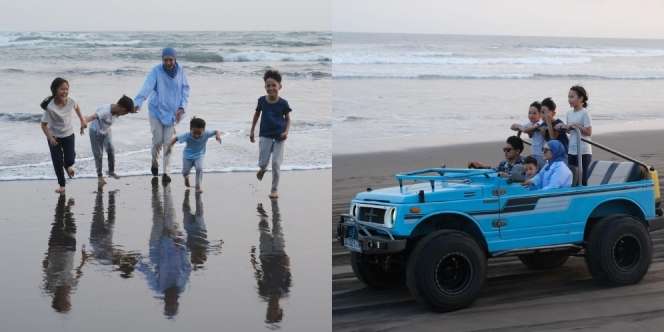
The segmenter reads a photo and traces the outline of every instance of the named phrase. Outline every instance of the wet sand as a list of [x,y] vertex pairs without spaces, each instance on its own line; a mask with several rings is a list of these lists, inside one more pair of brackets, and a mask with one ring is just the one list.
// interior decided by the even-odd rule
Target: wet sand
[[[582,257],[576,257],[556,271],[540,272],[529,271],[515,258],[502,258],[490,260],[488,285],[472,307],[452,313],[434,314],[418,305],[405,289],[381,291],[368,290],[355,278],[349,265],[349,254],[333,240],[333,329],[340,331],[527,331],[544,330],[559,331],[582,330],[622,331],[632,329],[647,331],[658,331],[664,323],[664,294],[661,290],[664,285],[664,230],[652,234],[655,252],[650,270],[642,282],[633,286],[617,288],[602,288],[593,284]],[[333,155],[333,235],[339,214],[346,212],[350,199],[358,192],[370,187],[377,188],[396,185],[393,176],[396,172],[439,166],[444,163],[449,167],[464,167],[469,160],[477,160],[495,163],[502,157],[502,142],[494,142],[365,154]],[[660,184],[664,170],[664,130],[595,135],[593,140],[626,153],[655,167],[660,172]],[[593,159],[615,159],[598,149],[594,149]]]
[[325,331],[330,329],[331,310],[330,279],[331,269],[330,250],[327,229],[330,213],[330,170],[282,173],[281,197],[274,201],[268,200],[270,172],[260,184],[252,173],[204,174],[204,194],[185,191],[181,177],[173,177],[173,182],[166,187],[151,181],[151,177],[128,177],[109,181],[102,193],[97,190],[96,179],[75,179],[68,184],[66,196],[54,194],[55,181],[19,181],[1,182],[0,220],[3,230],[0,240],[4,271],[0,276],[0,286],[4,300],[0,302],[0,316],[4,331],[172,331],[195,329],[241,331],[282,330],[287,331]]

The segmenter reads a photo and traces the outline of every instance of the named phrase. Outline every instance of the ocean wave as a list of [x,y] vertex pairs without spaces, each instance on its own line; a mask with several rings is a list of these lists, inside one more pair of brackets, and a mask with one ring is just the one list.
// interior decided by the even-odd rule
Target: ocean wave
[[493,74],[412,74],[408,73],[400,74],[387,73],[383,74],[377,74],[373,73],[367,74],[360,74],[334,73],[332,78],[337,79],[413,79],[427,80],[446,79],[450,80],[459,79],[554,79],[598,80],[660,80],[664,79],[664,75],[618,75],[614,76],[610,75],[574,74],[554,74],[532,73],[515,73]]
[[359,116],[345,116],[338,119],[336,120],[339,122],[355,122],[368,120],[371,118]]
[[[255,50],[257,51],[213,52],[202,51],[198,52],[187,52],[183,51],[179,57],[182,62],[205,63],[240,62],[312,62],[325,63],[333,61],[328,55],[313,52],[307,53],[291,53],[267,51]],[[159,59],[158,53],[151,51],[139,51],[129,52],[119,52],[112,54],[118,57],[139,60],[152,60]]]
[[329,122],[319,122],[311,121],[297,120],[293,122],[293,129],[295,129],[299,131],[307,131],[321,129],[330,129],[333,125]]
[[468,57],[452,56],[448,57],[444,56],[414,56],[410,55],[396,56],[387,56],[373,55],[363,56],[359,55],[355,56],[337,55],[333,55],[333,64],[404,64],[423,65],[427,64],[436,65],[557,65],[590,63],[593,60],[589,57]]
[[332,60],[329,56],[315,53],[290,53],[266,51],[248,51],[244,52],[233,52],[222,55],[225,62],[269,62],[273,61],[284,62],[331,62]]
[[560,55],[567,55],[597,57],[659,57],[664,56],[664,49],[626,48],[593,48],[571,47],[560,47],[551,46],[547,47],[533,47],[529,49],[537,52]]
[[3,68],[5,69],[1,69],[0,72],[5,73],[24,73],[25,71],[25,70],[14,68]]
[[[302,171],[323,170],[332,168],[332,164],[313,164],[309,165],[282,165],[280,169],[283,171]],[[204,173],[252,173],[257,171],[259,167],[239,167],[209,168],[204,169]],[[34,180],[52,180],[57,178],[55,176],[47,175],[9,175],[5,176],[0,176],[0,181]],[[135,176],[147,176],[151,175],[150,171],[132,171],[124,172],[118,171],[118,175],[122,177]],[[89,178],[97,178],[96,172],[91,172],[89,173],[80,173],[76,175],[76,178],[82,179]],[[181,174],[181,169],[172,168],[169,174]]]
[[67,70],[60,72],[66,75],[81,75],[85,76],[102,75],[110,75],[127,76],[137,74],[144,74],[144,70],[134,69],[121,68],[117,69],[73,69]]
[[37,123],[41,122],[42,114],[40,113],[0,113],[0,121],[18,122],[22,122]]

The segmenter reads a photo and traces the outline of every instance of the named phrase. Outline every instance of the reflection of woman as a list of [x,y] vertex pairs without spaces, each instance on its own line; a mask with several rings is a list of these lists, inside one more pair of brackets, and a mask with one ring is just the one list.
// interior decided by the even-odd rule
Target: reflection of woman
[[271,200],[272,210],[272,231],[267,221],[268,216],[261,204],[258,204],[257,210],[260,218],[259,223],[260,243],[259,247],[260,251],[259,256],[260,264],[256,261],[255,248],[252,248],[251,260],[258,286],[258,293],[261,298],[268,303],[265,323],[275,323],[280,322],[283,318],[283,309],[280,308],[279,300],[283,297],[287,297],[291,284],[290,262],[288,256],[285,251],[285,245],[284,236],[282,230],[279,209],[277,200]]
[[204,219],[203,208],[203,204],[200,193],[195,193],[195,200],[196,208],[195,213],[192,214],[189,199],[190,190],[186,190],[183,205],[183,222],[187,235],[187,246],[191,253],[191,262],[193,265],[194,269],[196,269],[207,261],[207,251],[209,247],[209,242],[207,238],[207,231]]
[[163,207],[159,197],[159,189],[158,182],[153,181],[152,195],[153,223],[149,243],[149,261],[140,261],[137,269],[144,274],[151,289],[164,297],[164,314],[170,318],[177,314],[179,305],[178,301],[179,295],[185,288],[191,271],[191,266],[187,258],[184,236],[174,218],[175,213],[169,185],[164,188],[163,199]]
[[82,274],[81,269],[85,261],[85,254],[80,265],[74,271],[74,257],[76,249],[76,237],[75,239],[76,227],[75,222],[71,208],[74,204],[73,198],[67,201],[65,195],[60,195],[58,201],[48,243],[48,250],[43,263],[44,279],[43,288],[46,293],[53,297],[52,306],[57,312],[69,312],[71,308],[71,303],[70,294],[76,287],[78,280]]
[[122,278],[130,278],[137,260],[138,255],[126,252],[113,246],[113,230],[115,222],[115,197],[116,191],[110,191],[108,194],[108,206],[107,217],[104,216],[103,191],[103,187],[99,186],[96,196],[93,214],[93,220],[90,231],[90,242],[92,250],[91,255],[97,262],[103,265],[115,265],[121,273]]

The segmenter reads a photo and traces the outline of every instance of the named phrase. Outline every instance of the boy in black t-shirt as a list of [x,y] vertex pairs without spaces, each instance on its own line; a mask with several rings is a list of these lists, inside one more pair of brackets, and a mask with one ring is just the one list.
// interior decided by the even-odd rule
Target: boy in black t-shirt
[[291,121],[290,116],[291,109],[287,101],[279,96],[279,91],[282,87],[281,82],[282,78],[280,73],[275,70],[268,70],[264,75],[265,88],[267,93],[265,96],[260,97],[253,117],[250,135],[250,140],[253,144],[255,141],[254,131],[257,123],[260,117],[259,144],[259,170],[256,175],[261,181],[266,170],[271,157],[272,160],[272,184],[270,198],[278,198],[278,187],[280,171],[280,166],[283,160],[283,155],[285,140],[287,139]]
[[556,118],[556,103],[550,98],[545,98],[541,103],[541,107],[543,122],[539,128],[547,142],[550,140],[557,140],[561,142],[567,151],[569,143],[564,122],[561,120]]

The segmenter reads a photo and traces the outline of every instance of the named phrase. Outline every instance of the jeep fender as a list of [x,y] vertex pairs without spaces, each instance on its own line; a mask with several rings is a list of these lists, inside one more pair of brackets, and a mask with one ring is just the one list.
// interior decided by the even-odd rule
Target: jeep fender
[[432,213],[421,218],[418,224],[411,233],[411,239],[419,239],[437,230],[448,229],[458,230],[466,233],[473,237],[486,253],[488,256],[488,245],[479,225],[472,217],[464,213],[447,211]]

